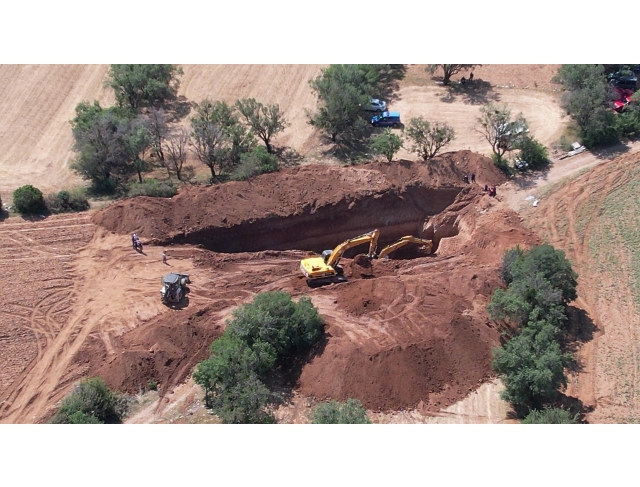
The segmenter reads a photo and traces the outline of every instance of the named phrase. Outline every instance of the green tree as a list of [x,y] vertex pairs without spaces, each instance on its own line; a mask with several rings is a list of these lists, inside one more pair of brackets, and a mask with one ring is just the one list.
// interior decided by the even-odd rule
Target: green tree
[[179,76],[183,74],[182,68],[169,64],[115,64],[110,66],[107,83],[114,91],[117,102],[119,106],[137,110],[143,106],[150,106],[158,103],[162,103],[175,97],[179,84]]
[[38,214],[44,212],[46,208],[42,192],[37,188],[31,185],[25,185],[18,188],[13,192],[13,205],[19,213],[28,214]]
[[519,144],[528,130],[526,121],[521,114],[511,121],[511,113],[506,105],[499,106],[492,103],[488,103],[480,109],[482,116],[477,119],[476,131],[480,133],[491,145],[493,153],[497,158],[501,159],[507,151],[511,151],[517,148]]
[[191,118],[192,136],[192,142],[198,159],[210,169],[213,180],[217,177],[216,171],[222,172],[230,169],[239,163],[242,154],[251,150],[254,145],[253,137],[241,126],[233,108],[223,101],[212,102],[205,100],[197,106],[195,116]]
[[537,322],[529,322],[519,335],[511,339],[504,347],[494,349],[494,359],[492,363],[493,370],[497,372],[505,386],[502,396],[504,400],[532,409],[539,409],[554,399],[559,388],[566,385],[567,381],[564,369],[571,359],[571,354],[563,353],[557,339],[557,328],[548,322],[542,320]]
[[130,161],[138,176],[140,184],[143,182],[142,176],[142,172],[149,170],[149,165],[145,158],[145,154],[152,144],[152,135],[146,122],[142,118],[136,117],[125,126],[125,132],[122,138],[122,142],[126,156],[127,161]]
[[264,143],[269,154],[273,154],[273,149],[271,143],[273,137],[284,130],[288,124],[279,108],[279,104],[268,105],[264,105],[253,98],[237,100],[235,106],[254,135],[261,139]]
[[362,109],[376,93],[383,91],[388,86],[389,78],[386,74],[389,69],[389,65],[347,65],[337,64],[322,70],[321,74],[309,82],[313,92],[318,98],[319,106],[316,112],[307,114],[310,124],[322,131],[331,137],[332,142],[336,142],[338,135],[354,138],[362,136],[370,124],[364,119]]
[[438,152],[455,138],[455,133],[453,127],[445,123],[437,122],[433,125],[423,117],[411,118],[406,131],[408,137],[413,143],[411,151],[416,153],[425,161],[434,157]]
[[569,64],[560,67],[554,79],[555,82],[560,83],[567,92],[563,99],[563,104],[568,113],[576,122],[580,129],[580,135],[586,147],[592,147],[611,144],[617,140],[618,136],[616,125],[616,117],[610,107],[611,100],[613,99],[611,89],[607,82],[604,67],[600,65],[591,65]]
[[546,147],[532,137],[526,136],[521,139],[521,140],[516,147],[520,150],[519,159],[527,163],[526,169],[537,170],[546,168],[550,163],[548,156],[548,151]]
[[508,269],[513,281],[521,280],[526,276],[530,276],[539,273],[549,282],[551,286],[560,290],[563,300],[566,304],[578,298],[576,290],[578,274],[573,270],[570,262],[566,257],[563,251],[547,244],[532,247],[528,252],[523,253],[522,257],[515,259]]
[[97,423],[95,422],[108,423],[121,422],[122,417],[119,417],[115,409],[116,401],[116,397],[109,389],[102,378],[96,377],[92,377],[84,380],[77,384],[70,394],[63,399],[61,406],[52,420],[53,423],[72,423],[76,424],[85,423]]
[[272,291],[258,294],[253,302],[243,305],[235,310],[227,328],[229,333],[237,337],[252,347],[259,342],[267,343],[275,348],[278,358],[283,358],[295,353],[306,350],[320,337],[323,327],[322,319],[308,297],[301,297],[297,304],[292,300],[290,295],[283,291]]
[[478,64],[429,64],[426,69],[429,73],[433,75],[438,69],[442,69],[443,73],[443,85],[449,85],[451,76],[458,73],[462,71],[466,71],[474,68]]
[[76,116],[71,122],[75,141],[74,148],[78,155],[71,168],[83,178],[91,181],[94,190],[102,192],[112,192],[122,185],[135,168],[131,163],[131,152],[126,146],[125,141],[133,115],[129,111],[113,107],[104,110],[95,100],[93,104],[82,102],[76,106]]
[[550,407],[540,410],[532,410],[521,422],[521,424],[579,424],[578,414],[574,415],[569,411],[563,408],[555,408]]
[[348,399],[344,404],[336,401],[332,401],[320,404],[315,407],[312,414],[312,424],[372,424],[366,413],[360,401],[356,399]]
[[169,134],[169,128],[167,124],[167,115],[164,109],[155,107],[148,109],[146,126],[147,125],[150,136],[151,149],[155,155],[159,158],[161,164],[165,164],[165,159],[163,147],[166,139]]
[[276,353],[274,348],[261,343],[253,349],[240,339],[226,332],[211,345],[211,358],[199,363],[193,375],[194,381],[204,389],[206,403],[223,421],[231,423],[242,423],[263,422],[267,419],[264,410],[269,397],[269,392],[265,385],[260,381],[259,374],[263,374],[272,368],[276,358]]
[[402,146],[402,138],[387,128],[382,133],[375,135],[371,138],[370,145],[371,150],[376,154],[380,154],[386,157],[387,161],[391,162],[394,156],[395,156]]

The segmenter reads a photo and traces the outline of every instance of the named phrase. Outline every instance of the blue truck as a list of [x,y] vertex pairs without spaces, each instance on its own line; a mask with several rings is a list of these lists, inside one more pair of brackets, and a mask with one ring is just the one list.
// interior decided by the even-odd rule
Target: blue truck
[[397,112],[386,111],[378,115],[373,116],[371,120],[371,125],[378,127],[391,127],[395,128],[399,127],[401,123],[400,118],[400,114],[401,113]]

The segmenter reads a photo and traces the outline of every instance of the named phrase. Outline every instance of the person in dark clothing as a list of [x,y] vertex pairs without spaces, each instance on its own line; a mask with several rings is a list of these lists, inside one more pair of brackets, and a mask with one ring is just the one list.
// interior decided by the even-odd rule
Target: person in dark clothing
[[465,183],[469,183],[468,175],[465,173],[463,176],[463,180]]
[[489,186],[485,184],[484,189],[485,192],[488,192],[489,190]]
[[475,175],[475,173],[472,173],[471,176],[471,182],[474,183],[476,182]]
[[474,75],[472,71],[469,76],[469,82],[471,83],[473,81]]

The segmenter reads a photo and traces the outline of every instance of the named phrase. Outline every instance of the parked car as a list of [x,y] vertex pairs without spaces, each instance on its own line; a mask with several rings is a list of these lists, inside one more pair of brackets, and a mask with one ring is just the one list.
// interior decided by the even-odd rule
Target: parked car
[[387,109],[387,105],[385,101],[378,99],[370,99],[369,104],[364,107],[365,111],[383,112]]
[[608,75],[609,82],[612,86],[625,89],[637,90],[637,76],[631,72],[616,72]]
[[392,112],[386,111],[378,115],[373,116],[371,120],[371,125],[378,127],[388,127],[390,126],[394,128],[399,127],[401,123],[400,116],[400,112]]

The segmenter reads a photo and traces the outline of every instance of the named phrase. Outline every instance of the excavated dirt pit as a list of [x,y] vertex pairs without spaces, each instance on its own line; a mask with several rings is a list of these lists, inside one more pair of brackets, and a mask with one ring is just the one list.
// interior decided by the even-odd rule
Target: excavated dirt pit
[[[55,404],[80,376],[101,375],[112,388],[136,394],[151,381],[160,382],[161,404],[166,404],[173,389],[188,377],[196,363],[207,356],[209,343],[222,333],[230,312],[262,291],[283,290],[297,298],[308,294],[325,321],[325,339],[289,377],[296,390],[317,400],[359,398],[368,409],[385,411],[417,407],[435,411],[465,396],[490,377],[491,349],[499,343],[500,333],[488,319],[485,305],[500,282],[498,269],[503,251],[516,244],[527,245],[537,242],[532,233],[522,228],[516,213],[496,208],[496,201],[481,192],[484,184],[498,185],[505,180],[488,158],[466,151],[446,154],[427,163],[402,161],[391,164],[374,163],[351,167],[313,165],[284,170],[247,181],[208,187],[187,187],[171,199],[138,197],[116,203],[92,215],[93,238],[69,264],[75,304],[67,322],[61,322],[24,374],[8,379],[1,395],[0,419],[12,422],[40,420],[55,412]],[[376,228],[381,232],[379,248],[406,234],[436,240],[436,254],[424,256],[411,244],[387,260],[374,260],[369,267],[358,257],[346,256],[342,262],[348,282],[310,290],[298,267],[301,259]],[[175,310],[162,306],[158,298],[160,276],[169,271],[189,273],[193,280],[186,298]],[[128,235],[137,231],[145,244],[145,254],[132,252]],[[476,173],[477,185],[462,184],[462,173]],[[159,258],[163,249],[170,255],[167,266]],[[37,388],[37,380],[46,381],[46,388]],[[358,246],[353,255],[366,251],[365,246]]]
[[[218,285],[210,289],[210,297],[218,297],[231,309],[260,291],[282,289],[296,296],[309,295],[325,319],[327,339],[294,377],[295,387],[304,394],[320,399],[358,397],[368,409],[381,410],[421,407],[436,409],[459,399],[490,377],[491,349],[499,343],[500,332],[487,320],[486,305],[494,289],[500,285],[498,267],[502,252],[512,244],[534,242],[532,234],[522,229],[515,214],[490,212],[494,201],[483,193],[484,184],[497,185],[505,180],[488,158],[466,151],[447,154],[426,164],[403,161],[392,164],[368,164],[356,167],[305,166],[257,178],[249,182],[236,182],[204,189],[190,188],[168,201],[141,197],[119,203],[98,214],[93,221],[117,233],[139,233],[149,244],[178,247],[193,245],[202,249],[189,251],[196,266],[214,273]],[[436,253],[424,257],[413,244],[393,254],[391,260],[377,260],[369,265],[356,255],[366,250],[363,245],[346,254],[343,263],[348,282],[310,290],[298,269],[299,261],[312,251],[318,253],[375,228],[381,231],[378,249],[407,234],[434,240]],[[220,312],[208,325],[219,334],[224,324]],[[475,172],[477,185],[463,184],[462,174]],[[178,316],[158,317],[155,327],[174,322]],[[163,373],[166,380],[177,372],[176,364]],[[138,364],[149,363],[137,356]],[[147,370],[145,379],[154,375]]]

